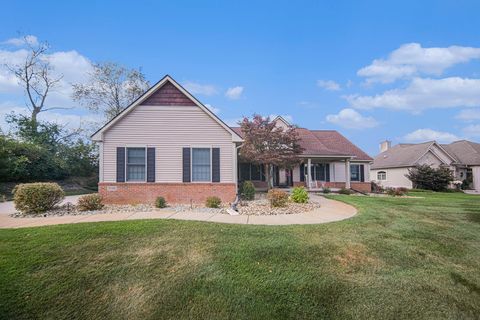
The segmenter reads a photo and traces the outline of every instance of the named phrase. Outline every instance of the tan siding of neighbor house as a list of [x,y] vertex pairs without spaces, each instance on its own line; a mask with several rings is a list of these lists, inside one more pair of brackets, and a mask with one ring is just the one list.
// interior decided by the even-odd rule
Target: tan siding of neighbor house
[[[388,169],[378,169],[370,171],[371,180],[376,182],[384,187],[392,187],[397,188],[399,187],[412,188],[412,184],[410,180],[404,176],[408,173],[408,168],[390,168]],[[377,173],[380,171],[386,171],[386,180],[377,180]]]
[[472,168],[473,182],[473,188],[478,191],[480,191],[480,166],[474,166],[470,168]]
[[116,182],[116,147],[141,146],[156,147],[155,182],[182,182],[182,147],[220,147],[220,172],[221,182],[226,183],[234,182],[234,174],[233,165],[234,149],[232,145],[232,135],[228,132],[217,122],[197,106],[161,106],[139,105],[104,133],[103,152],[103,182]]

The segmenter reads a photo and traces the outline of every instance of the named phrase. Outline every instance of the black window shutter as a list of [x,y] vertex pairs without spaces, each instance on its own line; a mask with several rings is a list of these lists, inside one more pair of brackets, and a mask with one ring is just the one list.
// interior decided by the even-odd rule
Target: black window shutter
[[220,148],[212,148],[212,182],[220,182]]
[[305,175],[304,171],[305,167],[303,163],[301,163],[300,166],[300,181],[303,182],[305,181]]
[[190,167],[191,159],[190,148],[183,148],[183,182],[190,182],[191,180]]
[[327,163],[325,166],[326,176],[326,182],[330,182],[330,164]]
[[125,182],[125,147],[117,147],[117,151],[116,174],[116,182]]
[[365,182],[364,170],[364,166],[363,164],[359,166],[360,174],[360,180],[361,182]]
[[147,182],[155,182],[155,148],[147,148]]
[[265,166],[264,164],[260,164],[261,182],[262,181],[266,181]]

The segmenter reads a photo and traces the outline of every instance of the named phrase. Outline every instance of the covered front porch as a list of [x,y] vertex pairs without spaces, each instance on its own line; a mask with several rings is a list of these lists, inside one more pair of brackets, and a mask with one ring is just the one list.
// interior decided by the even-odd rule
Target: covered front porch
[[[368,177],[369,170],[368,163],[364,163],[356,161],[350,157],[335,157],[307,156],[301,158],[301,163],[291,168],[284,168],[274,167],[273,172],[272,181],[274,187],[285,188],[296,186],[304,186],[311,191],[320,191],[324,188],[336,189],[345,188],[366,192],[370,192],[370,185]],[[263,166],[246,163],[240,163],[238,169],[238,175],[240,183],[247,180],[252,181],[258,190],[263,190],[268,188]]]

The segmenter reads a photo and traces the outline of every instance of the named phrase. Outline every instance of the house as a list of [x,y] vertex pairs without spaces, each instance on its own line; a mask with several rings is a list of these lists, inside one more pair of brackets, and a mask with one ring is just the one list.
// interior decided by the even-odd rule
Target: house
[[[301,163],[289,169],[274,167],[273,185],[278,187],[305,186],[311,189],[319,189],[324,187],[333,188],[351,188],[358,191],[370,192],[369,168],[372,158],[335,130],[311,130],[303,128],[296,128],[300,139],[299,143],[303,149],[303,153],[300,155]],[[263,167],[239,160],[238,168],[238,181],[251,180],[257,188],[266,188],[267,184],[263,171]],[[273,120],[279,128],[284,128],[291,126],[285,119],[279,116]],[[231,127],[238,135],[242,136],[241,127]]]
[[432,141],[416,144],[399,144],[392,147],[390,141],[385,141],[380,144],[380,149],[381,153],[374,158],[370,173],[372,180],[385,187],[400,187],[413,188],[412,183],[406,176],[408,170],[418,165],[429,165],[433,167],[445,166],[451,169],[454,173],[455,179],[461,181],[466,180],[470,182],[470,188],[480,191],[480,144],[465,140],[461,140],[448,144],[442,144]]
[[[241,130],[230,127],[169,76],[165,76],[117,116],[92,135],[92,140],[99,144],[99,193],[103,196],[106,203],[132,203],[153,202],[157,196],[164,196],[169,203],[203,203],[208,196],[217,196],[227,203],[235,200],[239,178],[253,180],[260,185],[265,182],[263,175],[259,168],[247,163],[238,164],[238,150],[243,140]],[[311,188],[319,188],[323,186],[354,188],[365,191],[370,190],[369,175],[371,158],[337,132],[316,130],[300,129],[301,143],[305,150],[301,156],[302,164],[290,169],[276,168],[275,184],[279,186],[305,185]],[[291,125],[280,117],[275,122],[280,126]]]

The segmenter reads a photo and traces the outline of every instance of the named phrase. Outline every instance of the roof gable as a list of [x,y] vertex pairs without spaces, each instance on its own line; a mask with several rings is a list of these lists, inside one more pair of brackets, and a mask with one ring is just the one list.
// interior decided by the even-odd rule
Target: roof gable
[[140,105],[165,106],[194,106],[197,104],[190,99],[184,94],[173,84],[168,80],[164,85],[159,88],[143,101]]
[[92,140],[97,141],[102,141],[103,137],[103,133],[124,117],[138,105],[189,106],[197,106],[210,116],[215,121],[218,123],[227,131],[232,135],[232,142],[240,142],[244,140],[212,112],[194,97],[171,77],[167,75],[159,81],[120,113],[91,136]]

